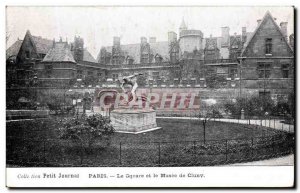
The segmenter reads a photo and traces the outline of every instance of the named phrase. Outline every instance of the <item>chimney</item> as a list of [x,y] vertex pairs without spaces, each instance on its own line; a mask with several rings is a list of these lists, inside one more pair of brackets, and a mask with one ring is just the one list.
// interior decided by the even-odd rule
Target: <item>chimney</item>
[[156,43],[156,37],[150,37],[149,39],[149,43]]
[[247,34],[246,27],[242,27],[242,41],[244,44],[247,40]]
[[288,22],[281,22],[280,25],[281,31],[285,39],[287,39],[287,28]]
[[172,43],[177,41],[177,34],[175,32],[171,31],[169,32],[168,33],[168,39],[169,45]]
[[113,46],[120,46],[120,37],[114,36],[113,39]]
[[53,39],[53,44],[52,48],[56,47],[55,46],[55,39]]
[[230,37],[229,32],[230,28],[226,26],[227,27],[222,27],[222,42],[221,46],[224,47],[230,46],[229,45],[229,39]]
[[260,24],[262,20],[260,19],[257,20],[257,25],[261,25]]
[[147,43],[147,38],[145,37],[141,37],[141,44],[143,44]]
[[74,53],[74,57],[75,61],[82,61],[83,59],[83,55],[84,49],[83,51],[84,45],[84,41],[82,37],[81,39],[79,35],[78,37],[76,36],[75,35],[74,42],[74,47],[73,45]]

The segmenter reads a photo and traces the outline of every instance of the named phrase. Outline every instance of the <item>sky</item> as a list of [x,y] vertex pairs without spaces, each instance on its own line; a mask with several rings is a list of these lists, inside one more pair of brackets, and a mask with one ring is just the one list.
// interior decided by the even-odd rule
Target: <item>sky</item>
[[232,36],[235,32],[240,35],[243,27],[247,27],[247,31],[251,32],[255,30],[258,19],[262,19],[268,9],[278,24],[283,21],[288,22],[288,35],[294,32],[294,16],[292,7],[173,7],[162,6],[150,7],[124,7],[118,6],[112,7],[98,6],[82,7],[20,7],[8,6],[6,9],[6,30],[9,37],[7,44],[7,48],[18,39],[23,39],[27,30],[30,30],[31,34],[52,40],[58,41],[61,36],[63,40],[73,41],[75,35],[84,38],[84,45],[91,53],[96,58],[102,46],[111,46],[113,42],[113,36],[121,36],[121,44],[126,44],[139,43],[142,36],[147,37],[156,37],[157,41],[167,41],[167,35],[169,31],[175,31],[178,35],[178,29],[183,19],[186,23],[189,29],[197,29],[203,31],[204,37],[215,36],[221,36],[221,27],[228,26]]

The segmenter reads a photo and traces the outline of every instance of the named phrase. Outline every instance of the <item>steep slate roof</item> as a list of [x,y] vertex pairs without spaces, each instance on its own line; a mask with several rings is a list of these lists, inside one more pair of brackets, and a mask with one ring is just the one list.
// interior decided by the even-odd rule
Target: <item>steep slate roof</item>
[[44,62],[71,62],[76,63],[70,50],[69,45],[65,42],[56,42],[53,48],[51,48],[44,58],[43,61]]
[[150,47],[151,51],[154,56],[157,54],[159,54],[163,59],[163,61],[169,61],[169,45],[168,41],[164,41],[160,42],[150,43]]
[[17,56],[18,54],[23,41],[22,40],[18,40],[10,46],[6,51],[6,59],[7,59],[12,56]]
[[[252,33],[250,38],[249,39],[247,35],[247,42],[246,42],[241,54],[241,56],[243,56],[245,51],[246,51],[247,48],[250,44],[256,34],[261,27],[265,20],[267,19],[271,19],[271,20],[274,24],[274,25],[279,32],[282,36],[283,37],[285,36],[283,35],[281,30],[277,24],[274,20],[274,19],[269,11],[267,11],[262,20],[256,28],[254,32]],[[285,38],[283,38],[287,46],[289,47],[290,51],[292,51],[293,53],[293,51],[289,44]]]
[[37,53],[42,54],[47,54],[47,52],[51,49],[53,45],[53,41],[51,40],[46,39],[39,36],[32,36],[32,40],[33,40],[36,47]]
[[83,61],[93,62],[97,62],[96,61],[89,51],[85,48],[84,50],[83,57]]
[[[169,46],[167,41],[160,41],[162,42],[149,43],[150,45],[150,50],[152,55],[153,53],[153,57],[157,54],[158,54],[163,57],[163,61],[169,61]],[[134,63],[140,63],[140,43],[136,43],[138,44],[131,44],[121,45],[122,56],[123,55],[126,59],[129,55],[133,60],[134,58]],[[106,51],[110,53],[112,52],[112,46],[107,46],[109,47],[105,47]],[[97,61],[101,60],[100,59],[100,51],[97,57]]]

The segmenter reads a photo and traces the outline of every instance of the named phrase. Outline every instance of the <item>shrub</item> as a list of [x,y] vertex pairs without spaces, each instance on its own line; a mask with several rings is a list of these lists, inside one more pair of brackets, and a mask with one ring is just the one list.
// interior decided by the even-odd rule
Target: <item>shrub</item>
[[60,138],[70,140],[75,143],[78,144],[84,148],[91,148],[91,146],[98,142],[104,142],[105,145],[108,146],[110,142],[110,136],[114,133],[114,129],[110,123],[110,119],[99,114],[95,114],[91,116],[87,116],[84,114],[79,116],[75,116],[71,118],[64,118],[61,122],[62,126],[59,128],[60,134]]

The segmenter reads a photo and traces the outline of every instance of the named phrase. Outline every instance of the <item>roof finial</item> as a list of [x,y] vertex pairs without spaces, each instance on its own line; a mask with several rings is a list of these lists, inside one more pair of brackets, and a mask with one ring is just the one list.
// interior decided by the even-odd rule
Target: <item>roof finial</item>
[[179,29],[181,30],[179,31],[183,30],[187,30],[187,27],[184,20],[184,17],[182,17],[182,21]]

